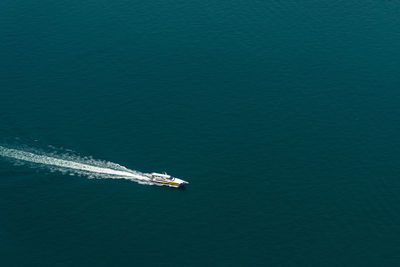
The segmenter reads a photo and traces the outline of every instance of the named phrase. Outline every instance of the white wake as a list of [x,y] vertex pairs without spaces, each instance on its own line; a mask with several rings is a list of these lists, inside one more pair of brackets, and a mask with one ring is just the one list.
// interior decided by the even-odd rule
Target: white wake
[[63,156],[67,159],[46,155],[8,148],[0,146],[0,156],[41,165],[43,167],[47,167],[52,171],[59,171],[73,175],[75,174],[80,175],[85,175],[91,178],[103,178],[126,179],[146,184],[153,184],[149,178],[148,174],[135,171],[114,163],[95,160],[87,160],[77,157]]

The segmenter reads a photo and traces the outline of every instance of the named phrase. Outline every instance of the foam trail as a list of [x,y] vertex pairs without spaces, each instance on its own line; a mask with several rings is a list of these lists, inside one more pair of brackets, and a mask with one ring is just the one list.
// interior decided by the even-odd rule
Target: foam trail
[[[106,166],[96,166],[84,163],[72,160],[67,160],[49,156],[37,154],[25,151],[14,149],[7,148],[0,146],[0,156],[6,157],[10,158],[43,165],[47,166],[51,166],[71,171],[71,170],[82,171],[83,173],[97,175],[104,178],[116,178],[134,180],[139,181],[146,182],[150,183],[150,179],[146,175],[146,174],[131,170],[119,165],[111,163],[97,162],[96,161],[97,165],[101,163]],[[121,170],[115,169],[117,165]],[[109,167],[111,164],[114,168]]]

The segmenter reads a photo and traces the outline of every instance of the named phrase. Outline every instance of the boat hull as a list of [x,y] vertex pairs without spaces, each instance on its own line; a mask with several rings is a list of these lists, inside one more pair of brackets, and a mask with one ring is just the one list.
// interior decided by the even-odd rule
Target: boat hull
[[158,185],[163,185],[176,188],[185,186],[188,182],[178,178],[170,176],[165,173],[164,174],[156,173],[152,173],[145,175],[148,176],[152,182]]

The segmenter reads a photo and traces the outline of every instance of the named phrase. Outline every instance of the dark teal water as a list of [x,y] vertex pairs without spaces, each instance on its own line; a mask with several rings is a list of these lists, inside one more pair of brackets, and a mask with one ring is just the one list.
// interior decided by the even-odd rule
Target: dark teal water
[[0,164],[0,265],[5,266],[361,266],[396,266],[400,264],[400,178],[400,144],[398,136],[400,128],[400,4],[396,1],[134,1],[48,1],[2,0],[0,6],[0,145],[47,151],[71,149],[82,155],[118,163],[132,169],[148,172],[164,170],[191,183],[185,190],[143,185],[128,181],[71,176],[2,158]]

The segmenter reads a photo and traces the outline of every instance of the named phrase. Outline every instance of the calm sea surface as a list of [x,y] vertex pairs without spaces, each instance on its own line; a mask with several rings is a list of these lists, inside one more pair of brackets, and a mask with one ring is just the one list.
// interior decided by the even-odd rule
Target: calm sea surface
[[28,164],[0,157],[0,266],[400,266],[400,4],[396,1],[206,1],[67,0],[51,1],[1,0],[0,5],[0,146],[62,154],[69,149],[80,155],[117,163],[134,170],[166,172],[191,182],[185,190],[138,184],[127,180],[97,179],[51,171],[45,166]]

